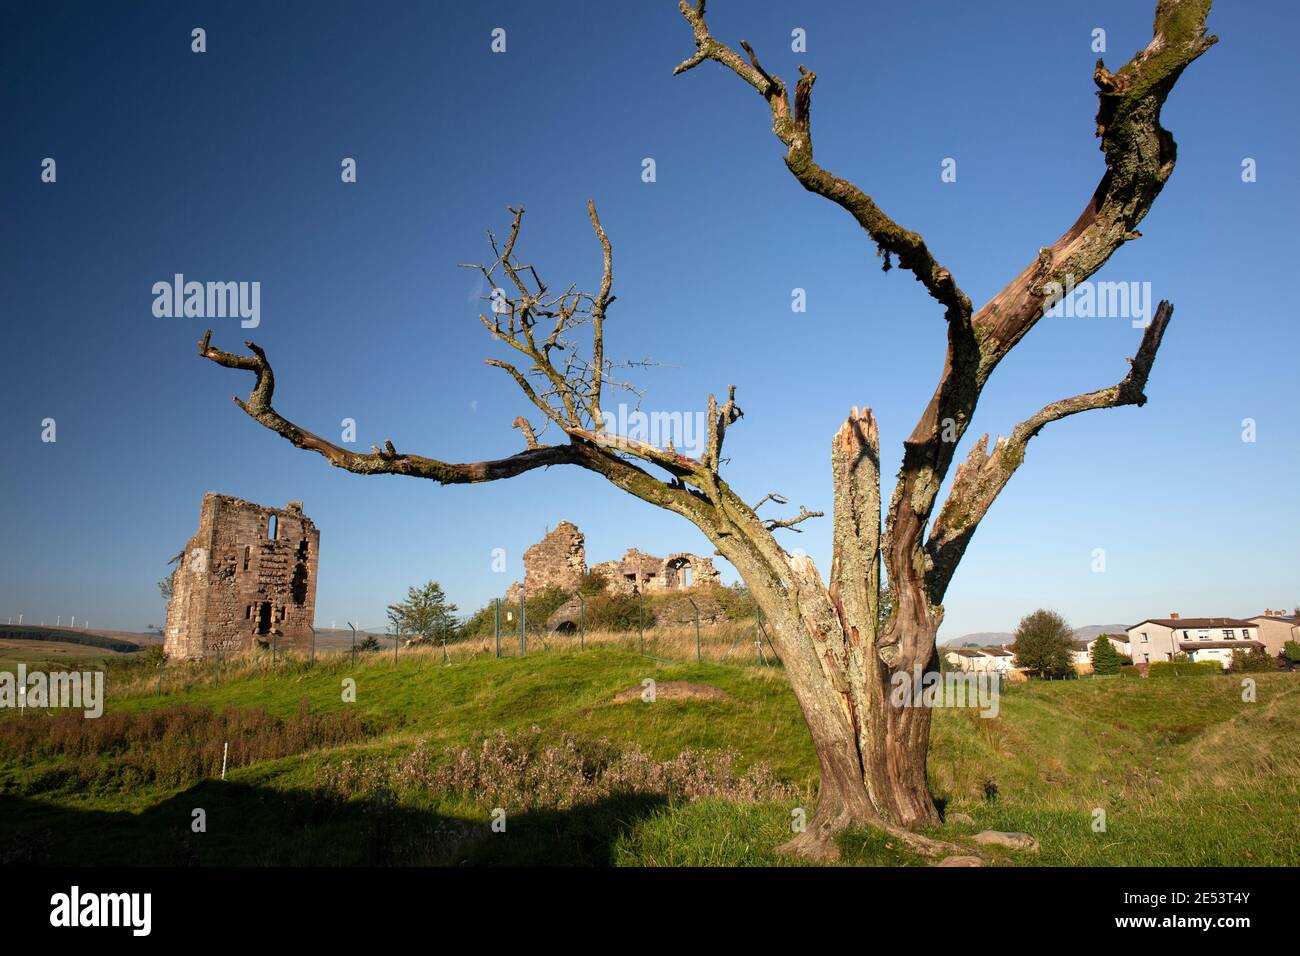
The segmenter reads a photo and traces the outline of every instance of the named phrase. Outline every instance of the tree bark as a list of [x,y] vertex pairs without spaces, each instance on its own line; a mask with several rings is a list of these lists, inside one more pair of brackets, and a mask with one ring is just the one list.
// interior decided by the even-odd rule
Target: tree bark
[[930,715],[925,707],[897,706],[891,699],[895,674],[906,673],[910,681],[932,667],[938,616],[928,606],[923,586],[900,581],[893,616],[880,628],[880,502],[878,432],[871,411],[855,409],[833,438],[831,459],[834,487],[834,553],[830,585],[824,583],[810,558],[789,555],[772,541],[770,533],[737,515],[715,538],[721,552],[737,567],[773,630],[773,639],[803,713],[818,756],[820,775],[818,802],[806,829],[782,847],[785,852],[821,859],[837,856],[836,837],[848,827],[876,826],[896,835],[919,852],[937,852],[951,847],[906,832],[941,822],[926,779]]

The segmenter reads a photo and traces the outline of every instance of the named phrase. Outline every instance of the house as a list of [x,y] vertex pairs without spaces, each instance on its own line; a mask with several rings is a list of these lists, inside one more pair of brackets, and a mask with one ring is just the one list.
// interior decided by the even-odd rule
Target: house
[[1115,649],[1121,654],[1132,659],[1132,645],[1129,637],[1127,633],[1124,634],[1114,634],[1106,635]]
[[1007,673],[1015,668],[1015,658],[1013,653],[1004,647],[987,647],[982,649],[989,661],[985,669],[1002,673]]
[[1165,619],[1148,619],[1127,628],[1128,648],[1121,648],[1137,665],[1170,660],[1183,654],[1191,661],[1216,660],[1225,669],[1229,668],[1233,650],[1265,651],[1265,646],[1259,639],[1259,625],[1249,621],[1223,617],[1199,618],[1183,618],[1175,612]]
[[1014,655],[1005,649],[996,647],[980,647],[978,648],[961,648],[948,651],[945,655],[945,659],[949,665],[965,672],[987,672],[1008,673],[1014,669]]
[[1266,609],[1263,615],[1250,618],[1248,622],[1258,628],[1258,638],[1265,646],[1269,654],[1276,657],[1280,655],[1287,641],[1300,641],[1300,616],[1288,615],[1282,610]]
[[1103,638],[1108,639],[1114,649],[1121,655],[1128,656],[1130,651],[1127,635],[1104,634],[1089,640],[1075,640],[1071,642],[1070,663],[1078,673],[1083,674],[1091,673],[1093,669],[1092,653],[1096,640]]

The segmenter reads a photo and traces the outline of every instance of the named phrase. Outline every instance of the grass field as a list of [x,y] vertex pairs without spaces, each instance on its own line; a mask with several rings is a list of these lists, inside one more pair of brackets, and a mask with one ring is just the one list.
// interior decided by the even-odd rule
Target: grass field
[[47,664],[62,667],[101,667],[106,658],[122,656],[119,652],[78,644],[64,642],[12,640],[0,639],[0,670],[14,668],[20,661],[30,668]]
[[[817,773],[809,736],[780,668],[741,663],[665,663],[641,657],[624,642],[591,641],[583,652],[561,647],[503,661],[459,652],[445,664],[440,649],[362,655],[354,669],[348,654],[272,664],[264,656],[157,673],[109,661],[107,714],[95,722],[7,712],[0,719],[0,849],[4,862],[169,864],[558,863],[636,865],[776,865],[790,863],[772,851],[789,836],[793,810],[813,807]],[[1300,862],[1300,674],[1257,674],[1257,703],[1243,703],[1240,676],[1140,680],[1102,679],[1013,685],[1004,691],[997,719],[980,719],[974,711],[937,710],[930,770],[933,789],[948,815],[965,814],[975,823],[946,823],[937,834],[959,844],[985,828],[1027,831],[1041,840],[1040,855],[978,849],[990,865],[1294,865]],[[842,864],[927,865],[874,833],[850,833],[842,840]],[[644,703],[637,694],[645,677],[723,692]],[[497,807],[506,810],[506,832],[490,828]],[[225,742],[231,743],[226,781],[218,780]],[[195,809],[206,814],[206,832],[192,832]],[[355,680],[355,702],[343,701],[346,679]],[[1105,811],[1105,831],[1093,830],[1097,809]]]

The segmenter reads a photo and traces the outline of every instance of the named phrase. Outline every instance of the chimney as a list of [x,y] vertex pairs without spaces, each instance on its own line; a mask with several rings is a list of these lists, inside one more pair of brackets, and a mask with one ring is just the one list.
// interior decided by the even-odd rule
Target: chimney
[[1170,612],[1169,616],[1171,620],[1179,620],[1180,616],[1178,612]]

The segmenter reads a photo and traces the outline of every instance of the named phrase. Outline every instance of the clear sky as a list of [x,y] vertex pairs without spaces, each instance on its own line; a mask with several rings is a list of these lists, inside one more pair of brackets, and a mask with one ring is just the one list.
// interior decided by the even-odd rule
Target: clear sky
[[[275,506],[299,498],[322,532],[317,623],[376,625],[407,586],[434,577],[469,611],[521,576],[520,553],[562,518],[582,527],[593,564],[635,546],[653,553],[712,550],[697,529],[578,470],[553,469],[494,484],[443,488],[417,479],[350,476],[260,428],[230,403],[252,378],[199,359],[195,344],[208,324],[227,350],[253,337],[276,366],[278,410],[305,427],[338,441],[342,418],[355,418],[360,450],[390,437],[400,449],[455,461],[507,456],[522,447],[510,421],[531,407],[486,356],[504,357],[477,322],[479,283],[456,264],[486,257],[485,229],[507,230],[507,204],[527,207],[522,251],[551,285],[596,285],[600,263],[583,204],[594,197],[614,246],[616,303],[606,330],[609,353],[664,363],[637,375],[647,410],[692,412],[734,382],[746,417],[729,434],[730,482],[752,502],[770,492],[830,512],[829,440],[853,404],[876,410],[888,480],[943,362],[944,319],[907,272],[882,273],[872,245],[843,210],[803,191],[785,169],[764,105],[754,91],[712,63],[677,78],[670,71],[695,48],[672,1],[634,3],[9,4],[0,45],[6,140],[0,159],[4,386],[0,612],[34,622],[75,614],[98,628],[142,629],[165,615],[155,584],[196,526],[201,495],[215,490]],[[1141,229],[1096,278],[1147,283],[1177,309],[1148,386],[1147,407],[1093,412],[1048,426],[977,534],[949,592],[942,638],[1008,628],[1036,606],[1056,607],[1076,626],[1181,614],[1245,615],[1297,602],[1297,327],[1292,292],[1297,248],[1295,4],[1219,3],[1209,22],[1222,41],[1184,74],[1163,113],[1179,145],[1178,167]],[[709,21],[720,39],[752,42],[766,68],[792,79],[801,61],[819,73],[813,115],[818,161],[862,186],[897,220],[921,233],[978,306],[1078,216],[1104,168],[1094,134],[1093,28],[1104,27],[1112,70],[1149,41],[1154,0],[786,4],[713,0]],[[980,432],[1004,433],[1045,402],[1119,382],[1141,336],[1128,318],[1047,318],[996,372],[959,456]],[[197,280],[261,282],[261,324],[154,317],[152,286],[178,273]],[[828,569],[829,517],[787,537]],[[207,30],[207,53],[191,53],[191,28]],[[357,159],[358,182],[341,183],[342,158]],[[57,183],[41,183],[43,158],[57,160]],[[792,29],[806,30],[807,53],[790,52]],[[807,312],[792,312],[792,289],[806,289]],[[492,549],[506,549],[507,572],[492,572]],[[957,181],[940,181],[943,159],[956,159]],[[506,29],[506,53],[490,50],[495,27]],[[56,420],[57,442],[41,441],[44,418]],[[1258,181],[1242,182],[1244,158],[1256,160]],[[642,181],[643,159],[655,160],[656,182]]]

